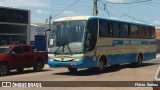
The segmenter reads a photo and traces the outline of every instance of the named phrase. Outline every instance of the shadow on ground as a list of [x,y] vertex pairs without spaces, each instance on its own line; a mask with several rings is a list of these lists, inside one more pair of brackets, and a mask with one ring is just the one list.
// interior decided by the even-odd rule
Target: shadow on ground
[[118,71],[122,69],[129,68],[138,68],[150,66],[156,65],[160,64],[160,63],[143,63],[142,66],[137,66],[130,64],[116,65],[110,66],[106,68],[103,72],[99,72],[95,70],[97,69],[88,69],[78,70],[78,72],[74,73],[70,73],[66,68],[66,72],[55,73],[52,75],[64,75],[79,76],[88,76],[101,74],[106,73],[110,73]]
[[[6,75],[9,76],[20,75],[33,73],[39,73],[34,71],[35,70],[29,69],[31,70],[25,70],[22,72],[17,72],[16,70],[12,70],[9,74],[10,75]],[[51,70],[41,70],[43,71],[39,71],[42,72],[46,72]],[[7,77],[5,76],[0,76],[1,77]]]

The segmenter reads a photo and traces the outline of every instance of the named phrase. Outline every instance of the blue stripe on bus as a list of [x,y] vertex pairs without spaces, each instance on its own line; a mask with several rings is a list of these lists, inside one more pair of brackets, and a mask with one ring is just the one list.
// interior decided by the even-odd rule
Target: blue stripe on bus
[[[108,64],[111,65],[119,64],[126,63],[136,62],[137,58],[137,53],[134,53],[130,54],[119,54],[111,55],[107,55],[108,59]],[[145,61],[153,59],[157,58],[156,57],[156,52],[146,52],[148,53],[143,53],[143,60]]]
[[156,45],[158,43],[155,41],[147,41],[133,40],[113,40],[112,46],[119,45]]
[[[72,65],[73,62],[75,62],[75,61],[68,61],[64,62],[56,61],[50,59],[49,58],[48,63],[50,67],[65,66],[68,67],[69,66],[73,68],[87,68],[96,67],[97,65],[98,56],[96,57],[86,56],[82,59],[84,60],[76,61],[76,64],[77,65]],[[92,59],[95,58],[95,61]]]
[[136,61],[137,55],[136,53],[131,53],[133,54],[118,54],[112,55],[108,55],[108,65],[112,65],[125,63],[134,62]]
[[150,43],[154,45],[158,44],[157,43],[156,41],[151,41]]
[[[82,58],[84,59],[76,62],[75,61],[76,65],[71,65],[73,61],[64,62],[54,61],[49,59],[48,62],[49,66],[51,67],[62,66],[66,66],[66,67],[70,66],[74,68],[90,68],[97,67],[98,59],[100,57],[96,56],[94,57],[92,56],[85,56]],[[107,65],[108,64],[109,65],[113,65],[127,63],[136,62],[137,60],[137,53],[134,53],[130,54],[121,54],[107,55],[108,61]],[[156,52],[146,52],[148,53],[143,53],[143,59],[144,61],[151,60],[156,58]]]
[[[93,57],[89,56],[85,56],[84,59],[83,61],[82,59],[83,63],[84,64],[80,65],[72,66],[74,68],[92,68],[97,67],[97,64],[98,56]],[[95,57],[95,61],[94,59]]]

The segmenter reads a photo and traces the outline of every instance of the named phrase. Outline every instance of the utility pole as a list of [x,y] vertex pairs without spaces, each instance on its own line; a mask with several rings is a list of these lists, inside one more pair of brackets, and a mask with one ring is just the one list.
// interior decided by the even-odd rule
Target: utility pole
[[48,25],[48,20],[47,18],[45,22],[47,28]]
[[52,16],[50,14],[49,19],[49,27],[51,30],[51,24]]
[[49,24],[49,30],[48,28],[45,32],[46,44],[46,51],[48,51],[49,39],[49,33],[51,33],[47,31],[51,31],[51,24],[52,16],[50,14],[49,19],[46,19],[46,26],[48,22]]
[[98,12],[97,7],[97,1],[99,0],[94,0],[93,11],[93,16],[97,16]]

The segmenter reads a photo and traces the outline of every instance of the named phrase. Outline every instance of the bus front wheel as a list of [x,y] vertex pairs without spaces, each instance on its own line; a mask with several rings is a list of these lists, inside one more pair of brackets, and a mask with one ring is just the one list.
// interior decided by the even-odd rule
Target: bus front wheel
[[70,67],[68,67],[68,70],[72,73],[78,72],[77,71],[78,69]]
[[105,67],[104,61],[102,60],[100,60],[98,64],[98,71],[100,72],[104,71]]

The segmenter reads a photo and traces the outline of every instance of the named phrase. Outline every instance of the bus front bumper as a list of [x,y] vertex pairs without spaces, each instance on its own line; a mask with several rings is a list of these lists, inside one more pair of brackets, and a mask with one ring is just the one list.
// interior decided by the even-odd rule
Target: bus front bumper
[[55,61],[51,59],[48,60],[48,65],[52,68],[60,66],[69,67],[74,67],[81,66],[83,64],[83,60],[77,61],[63,61],[65,62],[61,61]]

